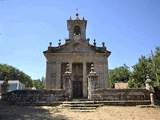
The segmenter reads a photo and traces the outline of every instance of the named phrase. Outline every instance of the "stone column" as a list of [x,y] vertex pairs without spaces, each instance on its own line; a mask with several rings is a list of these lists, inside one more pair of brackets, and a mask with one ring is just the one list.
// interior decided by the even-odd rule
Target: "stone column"
[[[72,79],[72,74],[70,76],[70,82],[69,80],[70,84],[69,82],[71,89],[70,93],[71,95],[71,99],[73,95],[72,83],[73,77]],[[69,71],[72,73],[72,61],[70,61],[69,64]]]
[[83,62],[83,97],[87,98],[88,93],[87,88],[87,73],[86,66],[86,62]]
[[72,88],[71,77],[71,73],[69,68],[70,66],[71,65],[67,64],[66,69],[66,71],[63,76],[63,81],[64,85],[63,83],[63,88],[65,91],[65,96],[70,100],[72,97]]
[[97,86],[97,79],[98,77],[95,71],[94,70],[94,66],[92,63],[91,68],[91,70],[88,76],[88,99],[91,100],[92,100],[92,95]]
[[151,105],[155,105],[154,95],[155,94],[151,93],[150,94]]
[[155,105],[154,94],[155,92],[153,87],[151,83],[152,83],[152,82],[148,75],[147,75],[145,83],[146,87],[146,90],[150,91],[150,95],[151,105]]

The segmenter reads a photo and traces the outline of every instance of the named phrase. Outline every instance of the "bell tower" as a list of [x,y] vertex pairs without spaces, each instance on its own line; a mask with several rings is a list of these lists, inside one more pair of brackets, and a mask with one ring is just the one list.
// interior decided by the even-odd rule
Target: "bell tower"
[[71,16],[69,20],[67,20],[67,28],[69,32],[69,39],[72,40],[78,41],[79,40],[86,40],[86,33],[87,19],[86,21],[83,16],[83,19],[80,19],[79,15],[80,14],[76,13],[76,18],[74,19],[71,18]]

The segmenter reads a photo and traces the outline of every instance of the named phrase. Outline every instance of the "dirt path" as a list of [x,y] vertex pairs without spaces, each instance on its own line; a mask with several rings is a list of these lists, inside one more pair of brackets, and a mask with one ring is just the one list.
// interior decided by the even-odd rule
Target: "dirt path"
[[60,114],[66,116],[71,120],[160,120],[160,109],[154,108],[147,108],[131,107],[116,107],[107,106],[99,108],[98,108],[96,112],[90,112],[84,113],[64,111],[58,114]]
[[0,120],[160,120],[160,108],[150,108],[130,107],[122,107],[116,106],[118,107],[112,106],[107,106],[99,108],[94,112],[71,112],[70,110],[66,109],[57,109],[57,107],[43,107],[23,106],[12,106],[0,104]]

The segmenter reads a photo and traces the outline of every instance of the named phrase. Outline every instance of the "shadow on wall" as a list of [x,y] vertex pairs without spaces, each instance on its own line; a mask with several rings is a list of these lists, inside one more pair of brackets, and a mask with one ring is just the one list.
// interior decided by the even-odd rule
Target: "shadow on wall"
[[0,104],[0,120],[67,120],[69,119],[65,116],[58,113],[58,114],[55,113],[60,112],[54,107],[47,109],[42,107],[28,106],[21,106],[11,105],[3,104],[1,101]]
[[155,93],[155,97],[156,101],[160,106],[160,87],[154,87]]

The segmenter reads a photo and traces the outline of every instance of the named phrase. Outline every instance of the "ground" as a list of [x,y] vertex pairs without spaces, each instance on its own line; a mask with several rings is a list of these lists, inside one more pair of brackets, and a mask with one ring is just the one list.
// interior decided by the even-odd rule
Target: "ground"
[[44,107],[38,106],[39,107],[27,106],[21,106],[5,105],[1,103],[0,106],[0,120],[160,120],[160,109],[159,107],[153,108],[142,108],[138,106],[130,107],[110,106],[106,106],[98,108],[97,108],[95,112],[75,112],[71,111],[68,109],[60,109],[56,107],[50,107],[42,106]]

